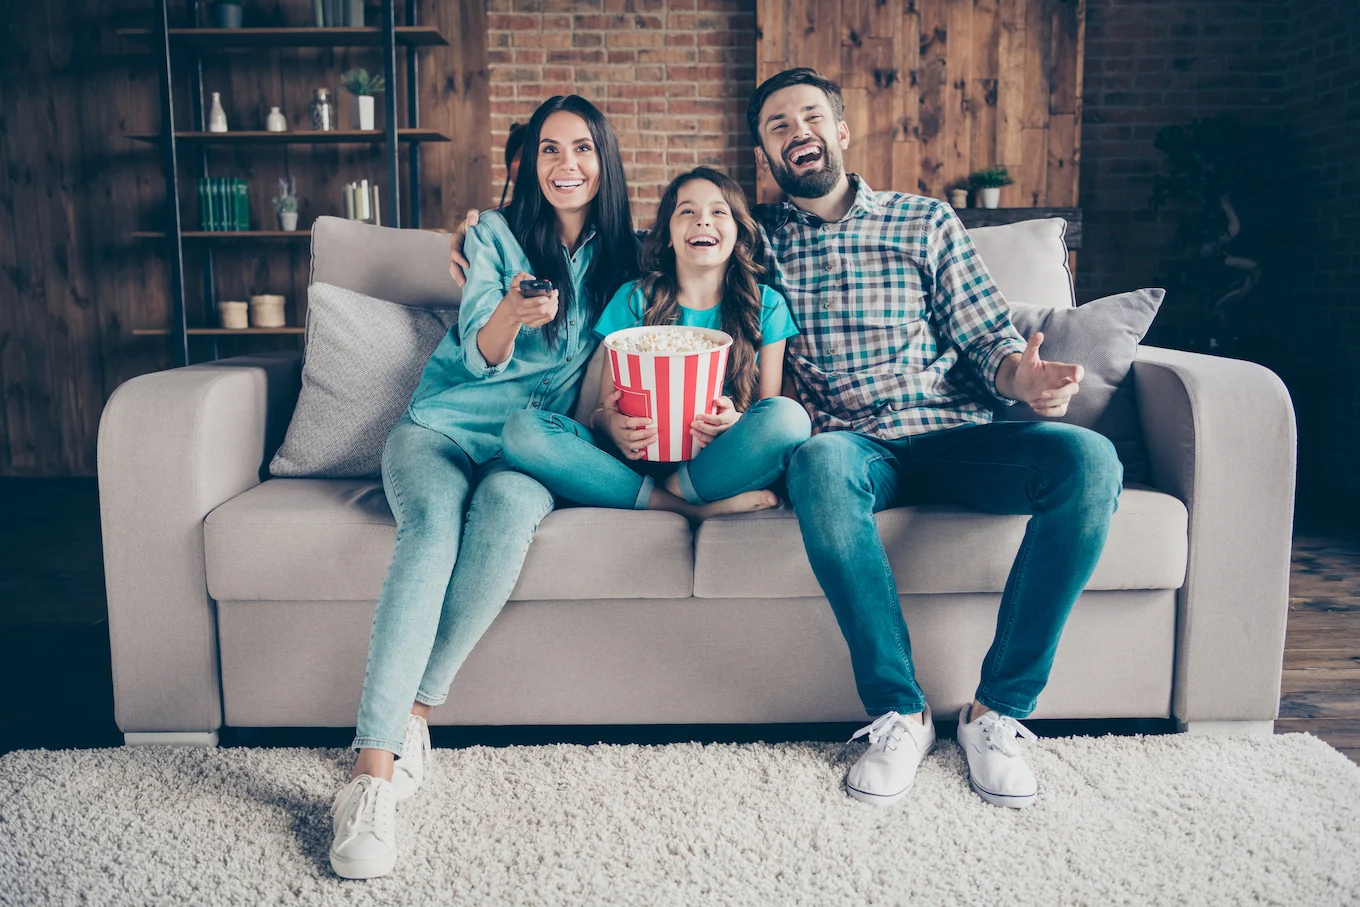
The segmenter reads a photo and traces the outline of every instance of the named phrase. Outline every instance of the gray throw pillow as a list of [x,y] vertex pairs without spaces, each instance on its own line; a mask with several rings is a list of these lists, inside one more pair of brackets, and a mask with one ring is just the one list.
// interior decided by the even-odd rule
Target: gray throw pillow
[[[1111,439],[1124,466],[1126,481],[1146,482],[1148,463],[1139,425],[1132,367],[1140,340],[1146,335],[1166,292],[1162,288],[1139,290],[1095,300],[1074,308],[1054,308],[1017,302],[1011,303],[1011,322],[1026,339],[1039,330],[1045,334],[1039,353],[1042,359],[1082,365],[1085,371],[1084,379],[1065,416],[1047,421],[1059,421],[1092,429]],[[1045,419],[1024,404],[998,408],[996,417],[1002,420],[1025,421]]]
[[427,360],[452,325],[457,324],[457,310],[404,306],[324,283],[310,285],[301,392],[283,444],[270,464],[271,475],[285,477],[355,478],[380,475],[381,455],[387,431],[405,413]]

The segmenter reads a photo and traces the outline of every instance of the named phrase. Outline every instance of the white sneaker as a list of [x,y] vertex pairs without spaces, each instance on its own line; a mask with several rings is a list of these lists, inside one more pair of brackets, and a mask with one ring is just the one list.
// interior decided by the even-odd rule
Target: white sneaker
[[422,781],[429,757],[431,746],[427,720],[414,714],[409,716],[405,729],[402,755],[394,761],[392,782],[395,789],[397,802],[402,802],[411,798],[417,791]]
[[845,782],[848,794],[857,800],[878,805],[888,805],[904,797],[911,790],[920,761],[936,747],[936,736],[930,707],[926,705],[923,712],[923,725],[894,711],[881,715],[871,724],[856,732],[850,740],[868,735],[870,747],[849,770]]
[[397,857],[395,830],[395,793],[392,782],[365,774],[353,778],[336,796],[332,808],[334,839],[330,852],[331,866],[338,876],[349,879],[367,879],[387,874],[394,868]]
[[989,710],[974,721],[968,722],[970,702],[960,713],[956,739],[967,755],[971,788],[984,800],[996,806],[1016,808],[1026,808],[1033,804],[1037,796],[1037,782],[1016,741],[1017,735],[1029,740],[1036,740],[1037,736],[1011,717]]

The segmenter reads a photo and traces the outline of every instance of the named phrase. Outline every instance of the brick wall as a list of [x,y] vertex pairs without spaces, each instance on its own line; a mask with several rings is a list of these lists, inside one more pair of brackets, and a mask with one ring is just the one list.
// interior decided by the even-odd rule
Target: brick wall
[[1142,286],[1159,285],[1165,278],[1164,254],[1177,226],[1173,214],[1149,209],[1155,176],[1165,159],[1151,144],[1161,125],[1187,123],[1196,118],[1236,114],[1246,123],[1267,122],[1278,116],[1284,94],[1286,5],[1266,0],[1251,2],[1196,2],[1192,0],[1087,0],[1081,163],[1079,199],[1084,219],[1084,241],[1076,273],[1078,297],[1083,301]]
[[637,226],[650,225],[659,197],[670,177],[701,163],[717,167],[734,176],[753,196],[756,172],[744,120],[746,101],[754,88],[755,0],[488,0],[488,25],[494,198],[498,199],[505,180],[503,149],[511,122],[527,122],[539,103],[556,94],[580,94],[601,108],[619,135]]
[[1290,278],[1279,309],[1283,326],[1279,369],[1294,391],[1294,399],[1299,414],[1301,491],[1307,492],[1337,491],[1360,497],[1360,394],[1355,393],[1357,367],[1360,363],[1360,179],[1360,7],[1352,0],[1299,0],[1291,5],[1291,36],[1284,120],[1290,129],[1298,157],[1295,171],[1289,175],[1291,194],[1297,201],[1283,235],[1290,261]]

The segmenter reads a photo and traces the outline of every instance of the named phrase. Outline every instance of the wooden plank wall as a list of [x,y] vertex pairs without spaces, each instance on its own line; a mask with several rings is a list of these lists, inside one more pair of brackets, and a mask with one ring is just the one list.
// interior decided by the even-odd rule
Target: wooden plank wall
[[[94,475],[98,418],[109,393],[130,377],[170,366],[173,356],[168,338],[132,337],[133,328],[168,326],[171,310],[164,244],[128,237],[133,230],[163,229],[167,210],[158,148],[124,139],[124,131],[155,131],[160,125],[156,62],[143,45],[117,36],[116,28],[151,25],[156,4],[107,0],[65,0],[59,3],[0,3],[0,253],[0,475]],[[454,226],[466,207],[490,203],[489,133],[466,125],[489,122],[483,0],[420,0],[421,22],[440,25],[452,46],[421,51],[421,122],[450,134],[455,141],[423,148],[421,188],[424,226]],[[231,129],[261,128],[270,105],[281,105],[294,129],[304,122],[313,86],[337,87],[339,73],[355,64],[381,70],[378,50],[229,51],[205,58],[206,91],[221,91]],[[353,178],[385,176],[378,152],[358,146],[264,146],[212,151],[211,175],[249,178],[254,226],[273,228],[272,198],[277,176],[291,171],[298,179],[304,228],[316,214],[340,212],[339,186]],[[289,323],[299,323],[305,311],[309,245],[298,243],[218,244],[219,299],[245,299],[252,293],[281,292],[288,296]],[[312,25],[312,0],[251,0],[247,24]],[[186,250],[190,318],[201,320],[201,243]],[[297,344],[292,338],[232,338],[220,349],[225,354]],[[198,223],[196,191],[188,189],[181,207],[188,228]],[[198,174],[198,153],[182,148],[181,161],[188,186]],[[179,80],[181,129],[189,125],[188,77]],[[349,96],[338,93],[340,123],[350,122]],[[206,340],[192,340],[195,358],[206,356]],[[178,2],[171,6],[182,15],[188,3]]]
[[[946,198],[948,189],[977,169],[995,164],[1007,166],[1016,183],[1002,191],[1002,207],[1076,206],[1078,181],[1085,0],[758,0],[758,82],[790,67],[812,66],[842,85],[851,140],[846,169],[863,174],[871,186]],[[766,201],[778,191],[769,181],[762,181],[757,194]]]

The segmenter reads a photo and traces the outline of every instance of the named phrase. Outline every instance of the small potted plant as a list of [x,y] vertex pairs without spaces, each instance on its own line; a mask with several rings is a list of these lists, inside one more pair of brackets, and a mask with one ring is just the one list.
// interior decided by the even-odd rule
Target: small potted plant
[[290,175],[278,179],[279,194],[272,199],[281,228],[285,231],[296,231],[298,222],[298,205],[294,178]]
[[974,189],[979,191],[983,208],[994,209],[999,206],[1000,189],[1005,186],[1014,184],[1006,168],[1002,166],[992,166],[974,172],[969,178],[969,183]]
[[358,68],[343,73],[341,77],[343,87],[355,97],[359,130],[375,130],[375,95],[382,93],[385,89],[385,81],[382,75],[370,76],[366,69]]

